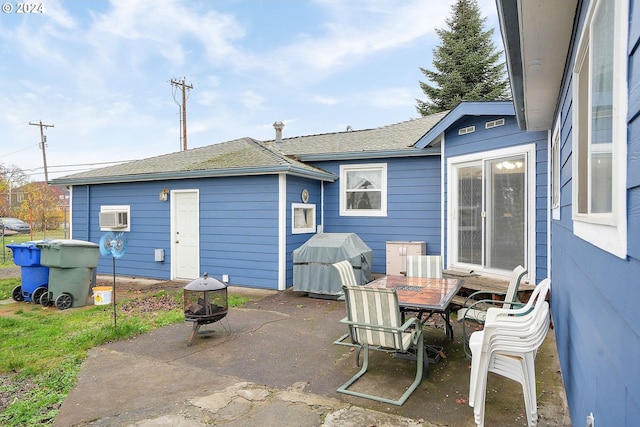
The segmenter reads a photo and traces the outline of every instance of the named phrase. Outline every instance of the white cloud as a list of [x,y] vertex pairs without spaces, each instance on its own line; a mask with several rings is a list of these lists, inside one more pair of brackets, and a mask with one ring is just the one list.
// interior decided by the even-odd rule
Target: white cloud
[[407,105],[411,105],[415,103],[415,91],[405,87],[401,88],[389,88],[378,90],[363,94],[359,97],[365,104],[369,104],[381,109],[393,109],[398,107],[402,107]]
[[334,97],[330,97],[322,95],[315,95],[310,98],[311,101],[314,102],[325,105],[336,105],[342,102],[340,99]]
[[264,97],[252,91],[246,91],[240,95],[240,101],[244,106],[249,108],[254,109],[262,107],[265,100]]
[[317,2],[326,7],[330,17],[324,26],[326,32],[320,36],[306,38],[287,47],[287,58],[293,58],[293,67],[297,66],[296,61],[308,68],[325,71],[340,67],[346,67],[384,50],[388,50],[412,43],[426,36],[432,35],[435,27],[444,22],[444,17],[449,13],[449,7],[446,3],[420,0],[383,2],[363,0],[359,1],[321,0]]

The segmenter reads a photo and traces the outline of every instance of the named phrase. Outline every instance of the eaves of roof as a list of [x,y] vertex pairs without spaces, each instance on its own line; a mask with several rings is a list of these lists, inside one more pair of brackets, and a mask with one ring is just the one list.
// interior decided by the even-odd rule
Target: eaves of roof
[[511,116],[515,115],[514,107],[512,101],[462,101],[453,109],[438,123],[429,130],[423,137],[419,139],[415,145],[416,148],[423,148],[427,147],[432,143],[439,140],[441,135],[449,128],[455,124],[459,120],[467,116],[498,116],[500,115]]
[[143,174],[116,175],[105,177],[85,177],[73,178],[73,176],[60,178],[52,180],[52,184],[59,185],[78,185],[99,184],[152,181],[203,178],[212,178],[242,176],[278,174],[285,173],[317,180],[333,182],[338,178],[335,174],[319,170],[315,173],[306,168],[300,168],[292,166],[273,166],[269,167],[237,168],[229,168],[222,170],[208,170],[173,172],[159,172]]
[[521,129],[530,131],[550,129],[556,113],[561,84],[569,71],[570,61],[568,61],[569,47],[578,30],[576,16],[582,2],[578,0],[538,0],[534,1],[524,0],[496,0],[499,24],[503,39],[508,72],[516,111],[516,117]]
[[325,153],[309,154],[304,154],[296,156],[297,159],[306,162],[329,161],[370,159],[417,157],[440,155],[440,148],[430,148],[418,149],[412,148],[408,149],[381,151],[374,152],[370,151],[362,152]]

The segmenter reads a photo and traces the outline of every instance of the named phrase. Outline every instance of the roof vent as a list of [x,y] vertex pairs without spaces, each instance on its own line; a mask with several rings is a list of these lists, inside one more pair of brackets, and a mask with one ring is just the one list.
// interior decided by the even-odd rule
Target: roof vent
[[282,131],[284,127],[284,124],[280,121],[276,121],[273,125],[274,128],[276,132],[276,136],[275,141],[277,143],[281,143],[282,141]]
[[463,135],[475,132],[475,126],[470,126],[463,128],[459,129],[458,134],[459,135]]
[[497,127],[502,126],[505,124],[505,119],[503,118],[501,118],[496,120],[490,121],[485,123],[485,129],[489,129]]

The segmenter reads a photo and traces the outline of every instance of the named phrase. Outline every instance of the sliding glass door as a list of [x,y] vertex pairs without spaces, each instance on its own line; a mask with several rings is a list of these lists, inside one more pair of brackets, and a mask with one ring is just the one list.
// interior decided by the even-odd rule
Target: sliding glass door
[[451,163],[449,168],[451,183],[449,194],[450,219],[449,242],[451,265],[468,270],[492,270],[498,272],[507,272],[519,265],[527,267],[529,226],[532,222],[528,217],[528,183],[528,153],[521,152],[497,157],[467,157],[462,161]]

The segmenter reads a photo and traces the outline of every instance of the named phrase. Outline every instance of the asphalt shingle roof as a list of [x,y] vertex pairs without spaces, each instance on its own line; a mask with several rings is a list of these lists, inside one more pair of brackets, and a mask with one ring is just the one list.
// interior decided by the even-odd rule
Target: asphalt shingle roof
[[340,132],[289,138],[285,138],[280,142],[271,141],[261,142],[248,137],[201,147],[74,174],[52,180],[53,184],[64,185],[110,182],[123,182],[215,176],[245,175],[253,173],[269,173],[290,172],[333,181],[336,177],[332,174],[298,160],[306,155],[324,155],[328,157],[346,153],[381,153],[401,150],[418,151],[413,145],[445,116],[446,112],[373,129]]
[[315,154],[331,154],[355,152],[368,152],[391,151],[407,149],[411,149],[414,144],[446,115],[448,111],[373,129],[360,130],[287,138],[283,138],[282,142],[277,144],[279,149],[289,155],[300,156]]
[[245,175],[256,171],[276,173],[284,171],[296,170],[298,173],[331,177],[329,173],[320,169],[288,157],[269,146],[250,138],[242,138],[230,141],[168,154],[74,174],[53,180],[53,182],[62,184],[133,181],[173,178],[179,178],[213,176],[241,174]]

